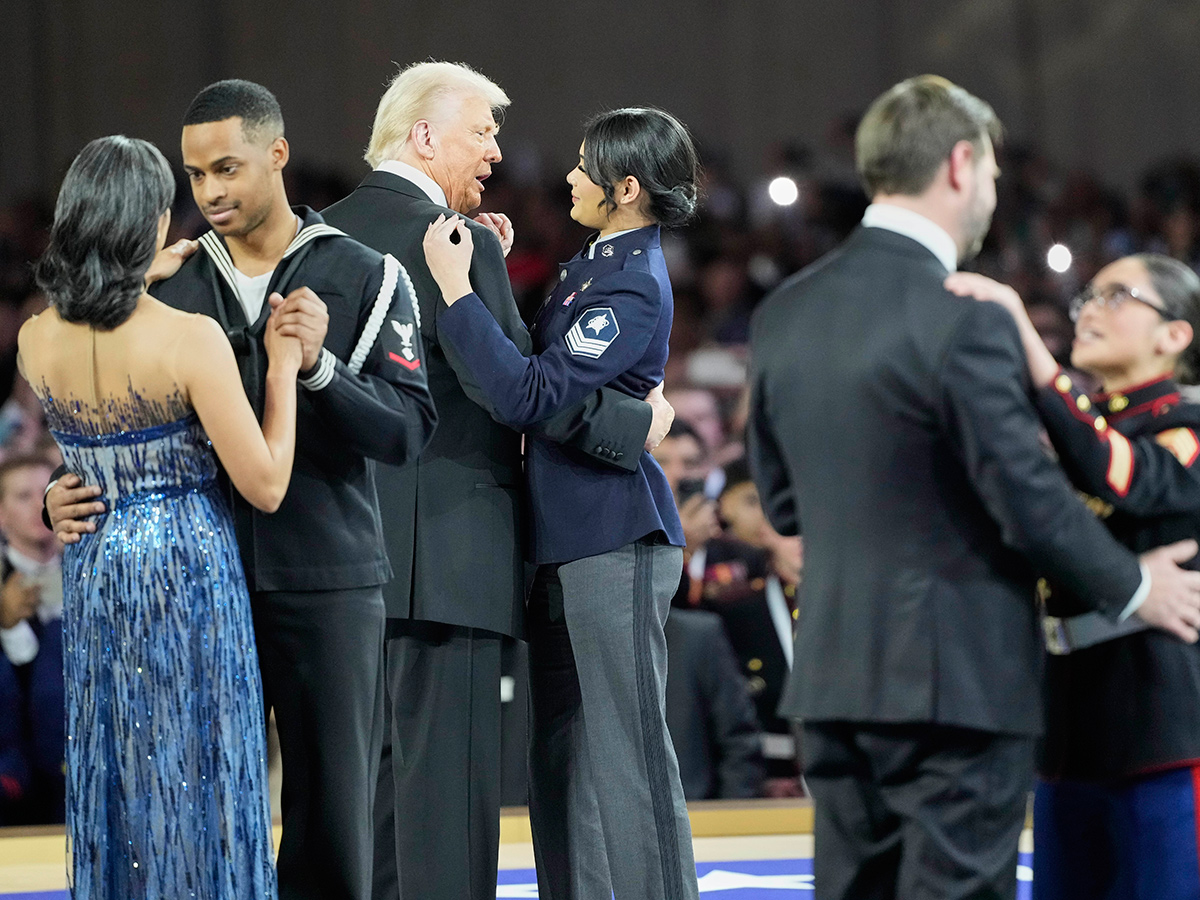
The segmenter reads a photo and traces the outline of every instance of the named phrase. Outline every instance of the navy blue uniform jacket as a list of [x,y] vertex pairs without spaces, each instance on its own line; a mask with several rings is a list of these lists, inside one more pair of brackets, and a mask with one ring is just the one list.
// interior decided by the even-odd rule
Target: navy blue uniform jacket
[[[1098,780],[1128,777],[1200,761],[1200,645],[1188,645],[1166,632],[1148,629],[1060,656],[1048,656],[1044,689],[1046,728],[1038,768],[1045,777]],[[1164,378],[1122,393],[1086,398],[1061,374],[1054,384],[1038,392],[1036,402],[1065,470],[1115,537],[1137,553],[1200,534],[1200,406],[1183,400],[1174,382]],[[1054,584],[1047,601],[1048,613],[1065,618],[1090,611],[1087,599]]]
[[[428,442],[437,420],[428,388],[415,302],[402,267],[329,226],[311,209],[296,207],[303,225],[271,277],[268,291],[284,294],[305,285],[327,304],[330,324],[317,367],[303,378],[298,392],[296,453],[290,487],[277,513],[267,515],[256,510],[230,488],[239,548],[251,590],[278,591],[338,590],[379,585],[392,575],[383,542],[372,459],[401,464],[414,460]],[[256,321],[248,324],[237,296],[231,256],[216,232],[202,235],[199,248],[174,277],[154,285],[151,293],[175,308],[211,316],[223,326],[232,343],[247,396],[261,419],[267,360],[262,338],[269,312],[267,305]]]
[[[531,329],[536,356],[522,356],[473,292],[439,315],[440,333],[462,355],[501,421],[519,430],[576,404],[604,385],[641,399],[663,379],[673,312],[673,297],[656,225],[607,239],[595,239],[593,259],[584,251],[561,267],[559,283],[537,313]],[[661,535],[672,545],[683,546],[682,530],[670,488],[656,460],[643,450],[636,471],[625,472],[598,465],[574,449],[529,436],[527,448],[527,489],[530,509],[532,561],[539,564],[561,563],[604,553],[650,535]]]

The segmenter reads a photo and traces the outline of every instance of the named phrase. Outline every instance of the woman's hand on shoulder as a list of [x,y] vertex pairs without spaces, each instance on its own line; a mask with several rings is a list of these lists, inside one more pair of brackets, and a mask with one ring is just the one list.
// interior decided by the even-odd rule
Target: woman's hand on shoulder
[[428,226],[423,245],[427,264],[448,306],[472,292],[469,277],[469,272],[473,251],[473,238],[467,222],[457,215],[447,217],[443,214]]
[[1015,289],[1007,285],[982,275],[970,272],[953,272],[945,279],[944,286],[947,290],[959,296],[973,298],[980,301],[989,301],[997,303],[1007,309],[1018,321],[1027,314],[1022,299]]
[[147,288],[155,282],[165,280],[177,273],[183,262],[195,252],[198,247],[198,240],[181,239],[173,244],[164,248],[157,253],[148,270],[145,277],[145,284]]

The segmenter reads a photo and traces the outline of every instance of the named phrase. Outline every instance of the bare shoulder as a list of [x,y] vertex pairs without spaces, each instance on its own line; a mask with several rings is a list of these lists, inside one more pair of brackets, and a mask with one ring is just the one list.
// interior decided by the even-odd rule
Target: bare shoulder
[[173,337],[173,349],[183,351],[184,357],[199,358],[210,358],[215,355],[223,355],[231,352],[228,337],[219,323],[214,319],[204,314],[183,312],[170,308],[170,324]]

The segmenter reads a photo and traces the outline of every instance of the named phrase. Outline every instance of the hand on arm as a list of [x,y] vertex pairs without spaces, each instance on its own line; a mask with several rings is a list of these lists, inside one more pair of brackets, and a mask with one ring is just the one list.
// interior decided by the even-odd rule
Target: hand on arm
[[264,339],[269,361],[263,419],[261,428],[246,397],[229,341],[215,320],[199,315],[181,338],[188,351],[177,353],[178,380],[185,388],[217,454],[235,487],[256,508],[271,513],[280,506],[290,481],[295,446],[297,373],[303,356],[301,339],[285,335],[282,317],[277,310],[270,317]]
[[1141,554],[1140,560],[1151,577],[1150,589],[1142,604],[1136,611],[1136,615],[1148,624],[1174,635],[1187,643],[1196,643],[1200,632],[1200,572],[1181,568],[1179,564],[1186,562],[1196,555],[1198,548],[1196,540],[1188,539]]
[[644,450],[650,452],[654,450],[666,436],[675,418],[675,412],[672,406],[663,396],[663,384],[659,383],[656,387],[651,390],[645,398],[645,402],[651,405],[652,413],[651,425],[644,446]]
[[1013,288],[976,273],[964,272],[954,272],[945,279],[944,286],[947,290],[959,296],[998,303],[1010,313],[1016,323],[1026,357],[1032,382],[1036,388],[1042,388],[1050,384],[1059,372],[1059,365],[1045,345],[1029,317],[1022,300]]

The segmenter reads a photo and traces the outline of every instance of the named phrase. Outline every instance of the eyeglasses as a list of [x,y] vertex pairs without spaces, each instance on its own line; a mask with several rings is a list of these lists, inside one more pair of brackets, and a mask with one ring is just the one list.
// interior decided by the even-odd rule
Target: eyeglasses
[[1129,299],[1154,309],[1164,321],[1175,321],[1179,318],[1173,315],[1156,303],[1146,299],[1138,289],[1117,283],[1101,288],[1089,284],[1071,299],[1069,307],[1069,314],[1072,321],[1077,321],[1085,305],[1093,302],[1110,311],[1115,311]]

